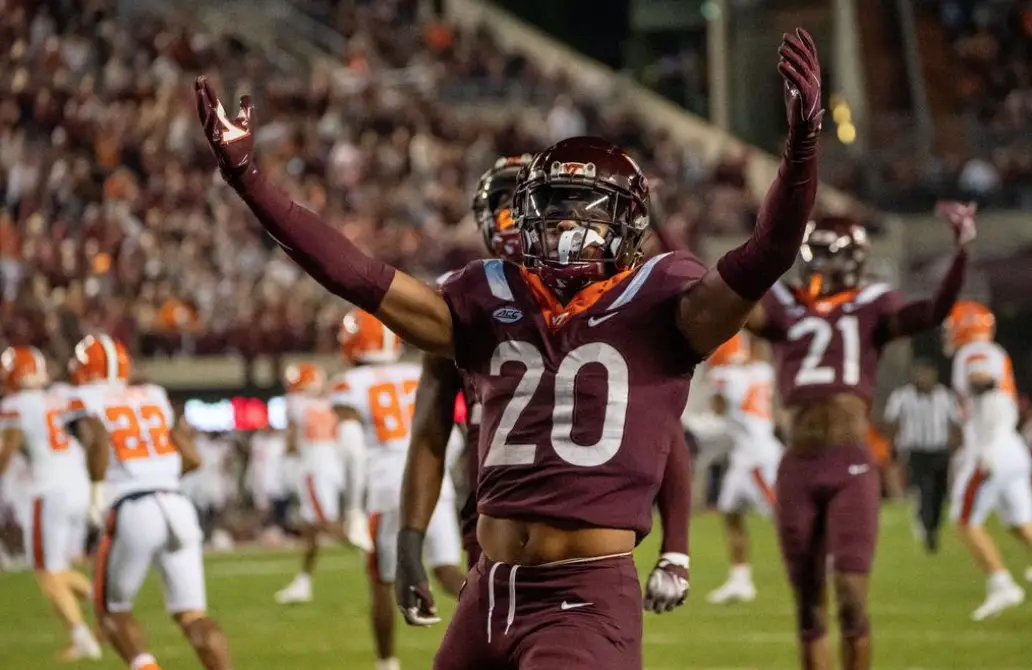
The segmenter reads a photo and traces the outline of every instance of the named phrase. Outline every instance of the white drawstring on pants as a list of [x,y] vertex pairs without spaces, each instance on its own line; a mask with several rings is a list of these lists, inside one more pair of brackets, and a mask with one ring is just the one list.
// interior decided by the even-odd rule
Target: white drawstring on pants
[[[488,603],[487,626],[487,641],[489,645],[492,640],[492,622],[496,601],[494,586],[495,574],[502,563],[496,563],[492,565],[488,575]],[[509,575],[509,584],[508,595],[509,599],[508,610],[504,635],[507,636],[515,618],[516,602],[515,585],[516,587],[516,575],[519,565],[513,565]]]

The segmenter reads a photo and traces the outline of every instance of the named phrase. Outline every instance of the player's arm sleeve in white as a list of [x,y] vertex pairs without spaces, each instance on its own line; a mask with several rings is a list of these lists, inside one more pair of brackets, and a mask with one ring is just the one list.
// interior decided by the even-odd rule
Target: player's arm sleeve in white
[[343,458],[345,487],[345,510],[359,510],[363,509],[366,485],[366,453],[365,434],[362,424],[355,418],[344,418],[338,425],[337,437]]

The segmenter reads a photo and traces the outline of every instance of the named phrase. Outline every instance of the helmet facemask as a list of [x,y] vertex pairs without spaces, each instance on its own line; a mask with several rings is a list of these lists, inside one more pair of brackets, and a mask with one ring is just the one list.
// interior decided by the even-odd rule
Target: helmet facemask
[[596,180],[572,179],[568,183],[540,182],[525,188],[518,193],[516,207],[521,216],[519,225],[523,238],[524,263],[527,268],[539,274],[544,282],[558,292],[571,296],[589,284],[607,279],[620,272],[635,267],[641,260],[644,237],[648,224],[647,211],[643,205],[621,190]]
[[849,234],[840,234],[834,231],[825,229],[815,229],[812,222],[808,227],[800,252],[803,263],[802,270],[803,287],[812,298],[824,297],[857,287],[863,276],[863,270],[867,255],[866,245]]

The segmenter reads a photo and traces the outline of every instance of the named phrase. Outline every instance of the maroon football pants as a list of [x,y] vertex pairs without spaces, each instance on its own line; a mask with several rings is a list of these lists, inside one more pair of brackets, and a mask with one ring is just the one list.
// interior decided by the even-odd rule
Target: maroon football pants
[[801,452],[795,448],[787,450],[780,463],[776,485],[776,521],[782,554],[792,586],[796,591],[800,632],[804,638],[821,634],[819,623],[812,620],[822,600],[829,565],[838,572],[868,574],[872,564],[877,538],[880,498],[880,484],[877,464],[865,445],[841,445],[828,447],[816,452]]
[[433,664],[433,670],[638,670],[642,667],[642,598],[636,570],[631,555],[587,561],[528,567],[507,565],[481,558],[471,571],[459,598],[457,607]]

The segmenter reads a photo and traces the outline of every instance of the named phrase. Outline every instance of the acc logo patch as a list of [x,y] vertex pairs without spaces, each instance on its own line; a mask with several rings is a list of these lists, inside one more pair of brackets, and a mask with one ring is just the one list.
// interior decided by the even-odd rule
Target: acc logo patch
[[508,324],[514,323],[523,318],[523,312],[517,308],[509,307],[502,307],[495,310],[492,314],[493,318],[501,323]]

